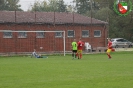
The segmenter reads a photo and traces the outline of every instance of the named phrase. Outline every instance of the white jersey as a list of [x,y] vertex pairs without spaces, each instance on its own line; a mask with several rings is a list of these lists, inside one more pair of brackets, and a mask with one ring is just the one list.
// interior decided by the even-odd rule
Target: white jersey
[[36,57],[37,55],[35,51],[31,54]]

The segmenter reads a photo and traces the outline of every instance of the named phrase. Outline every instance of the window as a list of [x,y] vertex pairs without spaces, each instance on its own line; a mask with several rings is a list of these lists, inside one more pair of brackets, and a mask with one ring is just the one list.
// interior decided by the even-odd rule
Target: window
[[12,38],[12,32],[3,32],[3,38]]
[[89,30],[82,30],[82,37],[89,37]]
[[123,39],[119,39],[119,40],[116,41],[118,42],[123,42]]
[[94,37],[101,37],[101,31],[99,30],[95,30],[94,33]]
[[36,38],[44,38],[44,32],[36,32]]
[[62,37],[62,35],[63,37],[62,32],[55,32],[55,37]]
[[122,42],[129,42],[129,41],[125,39],[124,38]]
[[72,30],[68,30],[68,37],[74,37],[74,31]]
[[18,32],[18,38],[27,38],[27,33],[25,32]]

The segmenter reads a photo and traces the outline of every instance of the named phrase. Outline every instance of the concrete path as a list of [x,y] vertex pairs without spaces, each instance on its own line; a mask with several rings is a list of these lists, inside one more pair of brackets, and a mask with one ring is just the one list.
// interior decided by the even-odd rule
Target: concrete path
[[115,51],[133,51],[133,48],[115,48]]

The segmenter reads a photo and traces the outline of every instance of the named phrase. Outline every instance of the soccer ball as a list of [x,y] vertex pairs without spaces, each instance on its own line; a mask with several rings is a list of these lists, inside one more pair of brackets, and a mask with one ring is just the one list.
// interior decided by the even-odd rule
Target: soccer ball
[[40,47],[40,49],[43,49],[43,47]]

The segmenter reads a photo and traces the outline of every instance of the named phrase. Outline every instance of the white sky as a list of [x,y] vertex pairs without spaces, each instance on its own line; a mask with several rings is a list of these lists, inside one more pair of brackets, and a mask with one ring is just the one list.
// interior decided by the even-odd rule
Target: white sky
[[[45,1],[43,0],[18,0],[20,1],[19,4],[20,4],[22,9],[25,11],[26,11],[32,6],[35,1]],[[68,4],[74,0],[64,0],[65,3]]]

